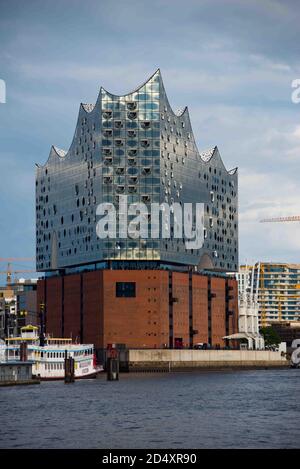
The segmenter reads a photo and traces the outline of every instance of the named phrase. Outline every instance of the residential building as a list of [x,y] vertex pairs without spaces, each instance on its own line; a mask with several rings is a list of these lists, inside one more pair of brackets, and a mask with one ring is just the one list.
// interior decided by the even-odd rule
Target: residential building
[[254,286],[257,290],[257,298],[259,306],[259,326],[266,326],[277,321],[299,321],[300,317],[300,264],[277,263],[267,262],[258,262],[252,268],[248,266],[241,266],[238,274],[239,288],[240,292],[244,291],[246,285],[252,282],[252,276]]
[[15,336],[20,335],[20,328],[28,324],[37,325],[38,323],[37,308],[37,279],[21,279],[5,287],[0,287],[0,338],[4,338],[10,336]]

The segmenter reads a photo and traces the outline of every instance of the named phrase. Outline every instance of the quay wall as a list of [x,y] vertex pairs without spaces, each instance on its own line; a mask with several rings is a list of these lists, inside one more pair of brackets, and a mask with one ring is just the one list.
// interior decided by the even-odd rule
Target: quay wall
[[242,368],[259,368],[282,367],[289,366],[289,362],[286,357],[281,355],[281,352],[270,351],[240,350],[184,350],[180,349],[172,350],[148,350],[128,350],[128,359],[129,371],[166,370],[171,370],[175,371],[191,369]]
[[22,385],[27,384],[36,384],[40,381],[32,378],[32,362],[0,362],[0,386]]

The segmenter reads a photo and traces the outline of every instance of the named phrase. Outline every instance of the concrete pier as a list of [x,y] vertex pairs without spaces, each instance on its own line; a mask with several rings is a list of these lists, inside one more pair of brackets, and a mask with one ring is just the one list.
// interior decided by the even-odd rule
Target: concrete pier
[[17,361],[13,362],[11,361],[9,362],[0,362],[0,386],[25,385],[34,384],[38,384],[40,383],[39,379],[32,379],[32,362],[25,362]]
[[283,367],[289,366],[289,361],[281,352],[254,350],[199,350],[177,349],[170,350],[160,349],[129,350],[128,355],[128,371],[185,371],[193,369],[213,369],[244,368],[260,368]]

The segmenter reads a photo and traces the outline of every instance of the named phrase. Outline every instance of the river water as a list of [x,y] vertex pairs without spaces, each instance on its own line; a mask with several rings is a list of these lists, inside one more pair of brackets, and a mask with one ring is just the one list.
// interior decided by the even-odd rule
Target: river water
[[119,382],[107,382],[104,373],[99,379],[82,381],[67,385],[62,382],[45,382],[40,385],[0,388],[0,448],[146,448],[300,448],[300,370],[281,369],[280,370],[218,371],[144,374],[121,374]]

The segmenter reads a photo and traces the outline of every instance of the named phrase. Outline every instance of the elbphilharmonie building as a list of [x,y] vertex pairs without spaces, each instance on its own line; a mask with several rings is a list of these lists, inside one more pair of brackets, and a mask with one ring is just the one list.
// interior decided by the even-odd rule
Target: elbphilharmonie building
[[[36,178],[36,207],[37,269],[46,275],[38,281],[37,293],[40,306],[41,329],[57,337],[72,337],[81,342],[94,344],[99,358],[108,345],[114,343],[129,348],[193,348],[195,344],[202,343],[212,347],[228,346],[228,336],[238,331],[237,280],[226,276],[225,271],[238,271],[238,192],[237,169],[227,171],[222,161],[217,146],[201,153],[197,149],[187,108],[175,114],[168,101],[159,69],[147,82],[129,94],[122,96],[114,95],[101,88],[96,104],[81,104],[74,137],[68,152],[52,147],[48,160],[44,166],[38,166]],[[116,230],[115,236],[101,237],[98,231],[100,204],[111,204],[124,216],[122,201],[126,196],[127,206],[150,208],[146,214],[147,236],[130,236],[129,227],[136,217],[128,210],[128,232]],[[201,244],[195,247],[187,246],[188,234],[184,231],[181,236],[176,236],[176,208],[188,206],[201,205]],[[169,207],[171,220],[167,236],[163,236],[163,227],[150,211],[153,204],[162,207]],[[190,227],[197,230],[197,212],[188,213]],[[151,235],[154,224],[159,225],[157,237]],[[120,217],[115,228],[120,228]]]
[[[128,267],[143,264],[145,268],[157,266],[194,266],[197,270],[235,271],[238,267],[238,250],[237,169],[227,171],[222,161],[217,146],[200,153],[197,148],[187,108],[175,113],[170,106],[164,87],[159,69],[146,83],[127,95],[119,96],[112,94],[101,88],[96,104],[81,104],[74,137],[69,150],[65,151],[53,146],[46,164],[37,168],[36,183],[36,211],[37,271],[53,272],[63,269],[68,273],[83,268],[102,268],[112,263]],[[200,249],[186,249],[185,238],[175,238],[171,229],[169,239],[131,238],[100,239],[96,234],[97,206],[104,201],[118,206],[121,195],[126,195],[128,203],[135,204],[142,202],[148,206],[152,203],[184,204],[189,203],[204,203],[204,243]],[[149,226],[156,221],[149,218]]]

